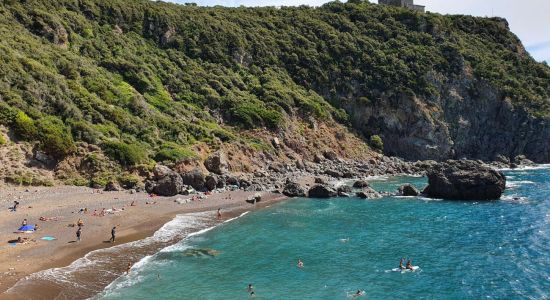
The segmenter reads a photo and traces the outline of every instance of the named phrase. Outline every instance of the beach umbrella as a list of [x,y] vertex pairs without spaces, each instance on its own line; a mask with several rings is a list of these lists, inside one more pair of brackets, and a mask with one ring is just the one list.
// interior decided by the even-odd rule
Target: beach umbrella
[[18,230],[18,231],[25,232],[34,231],[34,226],[32,225],[23,225],[25,226],[21,226]]

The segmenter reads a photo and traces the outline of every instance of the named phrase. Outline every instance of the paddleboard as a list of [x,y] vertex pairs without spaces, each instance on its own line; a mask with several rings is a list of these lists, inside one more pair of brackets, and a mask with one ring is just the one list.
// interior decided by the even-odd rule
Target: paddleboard
[[408,272],[414,272],[420,269],[420,267],[418,266],[412,266],[412,269],[414,270],[406,269],[395,268],[390,271],[397,272],[403,272],[401,273]]

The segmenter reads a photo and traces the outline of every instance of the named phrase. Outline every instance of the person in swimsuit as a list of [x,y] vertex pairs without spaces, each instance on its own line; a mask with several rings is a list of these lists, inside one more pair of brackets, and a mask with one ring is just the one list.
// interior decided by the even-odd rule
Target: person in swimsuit
[[406,265],[406,269],[408,269],[412,271],[414,270],[412,264],[411,260],[408,260]]
[[217,213],[217,219],[220,220],[222,218],[221,211],[220,212],[221,208],[218,208]]
[[304,265],[302,261],[301,262],[301,258],[300,260],[299,258],[297,266],[300,268],[303,268]]
[[404,268],[405,270],[405,266],[403,266],[404,259],[403,257],[400,261],[399,265],[399,269],[403,270]]

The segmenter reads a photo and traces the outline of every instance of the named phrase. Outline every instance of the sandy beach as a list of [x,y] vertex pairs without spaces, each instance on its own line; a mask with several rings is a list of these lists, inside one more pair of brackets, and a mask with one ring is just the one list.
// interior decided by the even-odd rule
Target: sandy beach
[[[77,259],[82,257],[91,251],[142,239],[151,235],[178,214],[196,212],[211,212],[212,223],[221,222],[242,212],[262,207],[287,198],[279,194],[262,193],[262,201],[254,206],[244,201],[256,192],[226,191],[209,195],[202,199],[180,204],[174,200],[191,199],[192,195],[186,196],[180,195],[172,197],[152,197],[144,192],[131,194],[127,191],[113,192],[98,191],[89,188],[64,186],[60,187],[20,188],[3,188],[0,192],[0,262],[0,299],[19,299],[5,292],[18,281],[28,275],[46,269],[66,266]],[[16,233],[25,218],[30,225],[38,224],[40,229],[33,233]],[[81,241],[76,243],[77,222],[80,218],[83,222]],[[112,226],[117,226],[116,243],[109,243]],[[15,213],[10,210],[14,200],[20,201],[20,205]],[[27,243],[13,243],[18,237],[29,238]],[[218,221],[216,213],[217,208],[221,208],[222,218]],[[56,238],[51,241],[41,239],[46,236]],[[78,212],[87,207],[87,213]],[[106,213],[101,217],[101,212],[105,207]],[[51,296],[55,297],[56,290],[52,290]],[[44,217],[48,221],[41,221],[39,217]],[[130,206],[133,201],[136,206]]]

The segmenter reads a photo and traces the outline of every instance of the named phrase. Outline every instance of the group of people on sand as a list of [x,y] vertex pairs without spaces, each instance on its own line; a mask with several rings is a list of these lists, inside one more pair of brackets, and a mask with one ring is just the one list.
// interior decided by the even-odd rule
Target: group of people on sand
[[402,258],[401,257],[399,265],[399,269],[404,270],[409,270],[414,271],[414,269],[412,265],[412,261],[409,259],[406,264],[407,265],[403,266],[403,263],[405,260],[406,259]]

